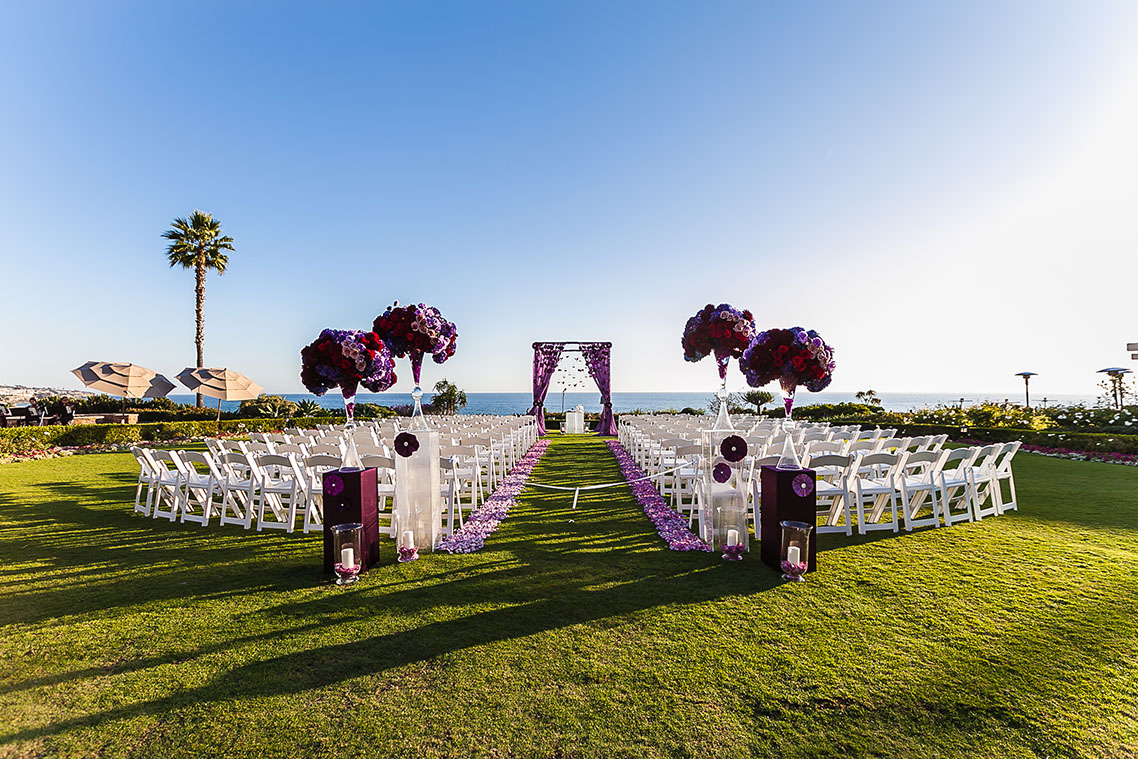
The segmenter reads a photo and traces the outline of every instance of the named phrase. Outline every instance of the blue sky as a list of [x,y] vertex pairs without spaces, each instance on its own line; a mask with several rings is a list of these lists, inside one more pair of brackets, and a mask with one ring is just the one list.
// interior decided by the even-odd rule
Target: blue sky
[[[837,351],[834,390],[1019,392],[1018,370],[1034,370],[1039,393],[1090,393],[1099,367],[1129,363],[1124,344],[1138,340],[1132,293],[1138,279],[1138,4],[1130,2],[794,3],[609,2],[267,3],[10,3],[0,30],[0,254],[7,283],[0,301],[0,383],[73,385],[69,370],[90,359],[137,362],[171,375],[193,362],[193,274],[167,268],[161,234],[172,219],[200,207],[219,217],[238,245],[228,272],[207,285],[206,364],[242,370],[272,391],[299,392],[299,349],[324,327],[365,328],[392,300],[431,302],[460,327],[459,352],[445,367],[425,366],[425,383],[445,375],[469,391],[527,390],[533,340],[613,340],[616,391],[705,390],[715,382],[711,363],[685,364],[678,341],[686,317],[710,301],[752,308],[760,328],[800,325],[818,330]],[[396,389],[410,389],[405,366]]]

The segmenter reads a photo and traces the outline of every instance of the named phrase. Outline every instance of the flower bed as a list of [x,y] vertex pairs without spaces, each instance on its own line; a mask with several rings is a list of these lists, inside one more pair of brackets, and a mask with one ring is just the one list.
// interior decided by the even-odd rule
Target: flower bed
[[507,475],[502,483],[484,503],[473,511],[465,521],[463,527],[438,542],[437,549],[452,553],[472,553],[484,547],[485,538],[496,531],[514,504],[517,496],[522,491],[529,476],[549,445],[549,440],[537,440],[535,445],[524,455]]
[[631,455],[616,440],[608,440],[607,443],[639,504],[655,526],[659,535],[673,551],[698,551],[711,552],[711,547],[690,530],[687,519],[669,505],[663,497],[659,495],[651,481],[643,479],[646,475],[636,464]]
[[[1082,461],[1091,461],[1132,466],[1138,466],[1138,454],[1103,451],[1095,451],[1043,446],[1028,444],[1022,444],[1020,450],[1024,452],[1059,458]],[[985,441],[970,439],[962,439],[953,442],[971,446],[986,445]]]

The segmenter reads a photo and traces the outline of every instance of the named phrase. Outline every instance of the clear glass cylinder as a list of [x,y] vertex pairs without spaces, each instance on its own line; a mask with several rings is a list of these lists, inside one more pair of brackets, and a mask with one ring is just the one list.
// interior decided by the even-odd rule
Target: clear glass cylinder
[[345,404],[346,424],[347,427],[354,427],[354,409],[355,405],[354,401],[355,393],[355,388],[349,389],[342,388],[341,390]]
[[420,352],[419,354],[412,354],[410,358],[415,386],[411,394],[414,405],[408,428],[412,430],[426,430],[430,429],[423,411],[421,401],[423,394],[420,384],[421,371],[423,356]]
[[333,547],[335,562],[333,568],[337,576],[336,585],[348,585],[357,581],[362,565],[362,523],[345,523],[332,527],[333,539]]
[[794,521],[781,521],[780,525],[782,529],[781,539],[780,566],[783,572],[783,579],[799,582],[805,581],[804,575],[808,568],[810,543],[810,535],[815,526],[809,523]]
[[743,504],[735,502],[718,506],[716,518],[716,526],[719,533],[719,538],[718,542],[723,552],[722,556],[724,560],[738,561],[742,559],[742,554],[748,550],[749,540],[749,522],[748,511]]

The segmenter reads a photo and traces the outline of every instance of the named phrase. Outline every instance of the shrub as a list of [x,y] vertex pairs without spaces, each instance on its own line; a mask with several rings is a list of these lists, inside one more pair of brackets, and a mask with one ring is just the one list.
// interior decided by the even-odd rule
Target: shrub
[[[220,427],[216,421],[173,421],[131,425],[115,424],[83,425],[58,425],[39,427],[0,428],[0,457],[61,446],[83,446],[101,444],[130,444],[140,442],[160,442],[185,438],[217,435]],[[221,420],[220,432],[231,434],[246,434],[256,432],[278,432],[285,426],[285,420],[275,418]],[[316,424],[334,422],[329,418],[297,418],[287,422],[291,426],[310,428]]]

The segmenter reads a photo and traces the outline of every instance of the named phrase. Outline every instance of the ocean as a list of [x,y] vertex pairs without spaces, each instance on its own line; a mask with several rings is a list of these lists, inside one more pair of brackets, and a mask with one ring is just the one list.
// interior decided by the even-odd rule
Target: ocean
[[[706,408],[713,393],[648,393],[614,392],[612,398],[614,411],[618,413],[639,410],[661,410],[691,408]],[[963,397],[966,406],[985,400],[1000,402],[1007,400],[1016,403],[1022,401],[1022,396],[994,393],[967,393],[960,395],[921,393],[879,393],[885,410],[904,411],[941,405],[957,405]],[[526,413],[533,404],[530,393],[467,393],[468,404],[461,413],[509,415]],[[590,412],[600,412],[600,395],[596,392],[568,392],[564,394],[551,392],[545,403],[546,411],[557,412],[580,405]],[[796,407],[821,403],[855,402],[854,394],[823,392],[814,394],[802,392],[796,396]],[[410,393],[358,393],[356,403],[376,403],[390,406],[411,404]],[[343,398],[332,390],[322,397],[309,394],[284,394],[285,398],[295,401],[310,399],[327,408],[343,408]],[[1095,397],[1074,395],[1057,395],[1046,399],[1048,405],[1071,405],[1082,403],[1093,405]],[[194,403],[194,395],[171,394],[170,399],[184,403]],[[222,402],[222,410],[237,410],[239,402]],[[206,404],[215,408],[216,400],[206,398]],[[432,393],[424,393],[424,404],[430,400]],[[1043,401],[1043,397],[1033,398],[1033,406]],[[775,404],[781,403],[779,393],[775,392]]]

